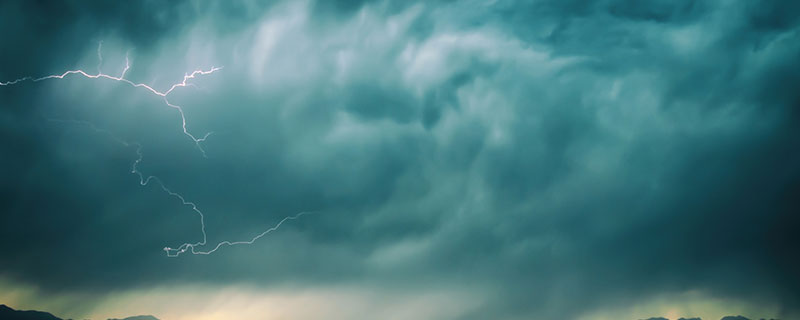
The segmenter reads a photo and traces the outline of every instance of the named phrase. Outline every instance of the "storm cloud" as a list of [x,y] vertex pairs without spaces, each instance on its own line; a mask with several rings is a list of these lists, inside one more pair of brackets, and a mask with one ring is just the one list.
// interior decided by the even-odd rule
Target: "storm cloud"
[[[329,288],[351,288],[376,303],[346,305],[373,314],[388,315],[390,302],[419,294],[437,303],[412,316],[431,319],[536,319],[599,318],[601,312],[688,296],[754,306],[749,317],[792,317],[800,314],[799,206],[800,186],[800,59],[800,5],[794,1],[607,1],[345,1],[7,2],[0,5],[0,82],[76,69],[119,75],[130,57],[129,79],[165,89],[193,70],[222,66],[221,71],[192,80],[194,86],[178,89],[169,99],[185,108],[190,133],[214,132],[204,144],[206,159],[182,132],[180,115],[157,98],[127,84],[77,76],[0,87],[0,275],[10,288],[33,287],[39,298],[69,295],[93,297],[63,312],[89,316],[106,292],[171,298],[159,288],[248,286],[247,292],[308,290],[319,304],[330,296],[364,302]],[[313,211],[249,246],[224,247],[212,255],[166,258],[161,247],[200,240],[198,216],[154,185],[141,186],[129,170],[137,150],[76,121],[87,121],[119,138],[142,144],[142,172],[156,175],[203,210],[210,243],[248,239],[296,212]],[[356,311],[341,318],[373,317]],[[103,61],[96,55],[101,41]]]

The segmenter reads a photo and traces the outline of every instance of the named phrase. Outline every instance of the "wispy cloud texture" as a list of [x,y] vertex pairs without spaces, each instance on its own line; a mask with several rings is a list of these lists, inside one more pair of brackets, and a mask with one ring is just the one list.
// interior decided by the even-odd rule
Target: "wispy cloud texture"
[[[129,85],[81,77],[0,87],[0,275],[8,281],[4,288],[37,288],[36,297],[25,302],[46,300],[47,295],[84,295],[76,315],[105,314],[110,302],[188,296],[165,287],[217,289],[252,297],[290,295],[297,305],[321,304],[329,299],[344,299],[342,318],[400,315],[398,310],[420,309],[415,318],[446,319],[601,318],[610,315],[657,316],[630,306],[653,306],[658,311],[682,305],[687,294],[722,308],[733,304],[752,306],[751,317],[790,317],[798,314],[797,195],[800,190],[799,6],[794,1],[287,1],[264,4],[259,2],[13,2],[0,4],[0,82],[97,67],[97,41],[103,41],[103,70],[116,75],[125,67],[126,52],[132,65],[125,78],[164,91],[193,70],[225,67],[170,93],[170,102],[182,106],[189,132],[215,132],[203,143],[205,158],[183,133],[181,118],[162,98],[131,90]],[[287,216],[314,210],[248,246],[226,247],[208,256],[163,257],[163,246],[201,237],[196,215],[153,186],[141,187],[129,172],[136,151],[81,126],[54,124],[52,118],[88,121],[129,141],[139,142],[145,155],[139,169],[158,176],[205,212],[209,242],[248,240]],[[224,301],[221,295],[188,300],[162,311],[177,319],[187,315],[189,300]],[[120,292],[102,300],[98,293]]]

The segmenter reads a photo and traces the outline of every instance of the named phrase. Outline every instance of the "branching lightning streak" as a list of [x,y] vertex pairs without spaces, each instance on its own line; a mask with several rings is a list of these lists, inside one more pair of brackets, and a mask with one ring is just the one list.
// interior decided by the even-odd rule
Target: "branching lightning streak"
[[[177,88],[193,85],[186,82],[195,78],[199,75],[207,75],[222,69],[222,67],[212,67],[207,70],[196,70],[190,73],[185,73],[182,81],[173,85],[167,90],[162,92],[144,83],[136,83],[124,78],[130,67],[128,56],[126,53],[126,66],[121,75],[117,77],[103,73],[98,70],[98,74],[90,74],[80,69],[76,70],[69,70],[61,74],[57,74],[34,78],[29,76],[6,82],[0,82],[0,86],[4,86],[13,85],[23,81],[28,81],[37,82],[50,79],[62,79],[67,76],[74,74],[81,75],[87,78],[95,79],[102,78],[126,83],[134,87],[146,89],[152,93],[162,98],[167,106],[178,110],[181,118],[183,133],[193,141],[205,158],[207,156],[205,151],[200,144],[205,141],[213,132],[208,132],[199,138],[188,131],[185,113],[181,106],[171,103],[167,96]],[[102,63],[102,53],[101,55],[102,41],[98,47],[99,69]]]
[[[280,220],[277,224],[246,241],[220,241],[213,249],[205,251],[196,249],[207,245],[207,236],[205,224],[205,216],[195,203],[187,200],[184,196],[169,189],[159,177],[152,175],[146,175],[139,170],[138,166],[143,160],[142,146],[135,142],[129,142],[115,135],[110,131],[100,128],[89,122],[76,120],[47,119],[56,122],[61,122],[85,125],[96,132],[107,135],[117,142],[126,147],[134,146],[137,157],[131,165],[131,173],[138,175],[140,186],[146,186],[154,182],[167,194],[179,200],[182,205],[191,207],[192,211],[199,215],[202,235],[202,241],[182,244],[176,248],[167,247],[163,248],[168,257],[177,257],[181,254],[187,252],[197,255],[209,255],[224,246],[251,244],[267,234],[276,230],[287,220],[294,220],[304,215],[313,212],[301,212],[292,216],[288,216]],[[206,154],[200,143],[204,141],[212,132],[207,133],[201,138],[197,138],[186,130],[186,120],[183,109],[177,105],[170,103],[167,97],[174,90],[179,87],[194,86],[188,80],[192,79],[199,75],[206,75],[218,71],[222,67],[213,67],[207,71],[196,70],[189,74],[185,74],[182,82],[172,85],[168,90],[161,92],[146,84],[133,82],[123,78],[131,66],[126,52],[126,65],[119,77],[103,74],[100,70],[102,63],[102,41],[98,46],[98,71],[96,75],[89,74],[82,70],[70,70],[63,73],[36,78],[29,76],[6,82],[0,82],[0,86],[7,86],[30,80],[36,82],[48,79],[62,79],[69,74],[78,74],[91,79],[104,78],[127,83],[134,87],[141,87],[163,98],[168,106],[178,110],[181,116],[183,133],[191,138],[205,158]]]

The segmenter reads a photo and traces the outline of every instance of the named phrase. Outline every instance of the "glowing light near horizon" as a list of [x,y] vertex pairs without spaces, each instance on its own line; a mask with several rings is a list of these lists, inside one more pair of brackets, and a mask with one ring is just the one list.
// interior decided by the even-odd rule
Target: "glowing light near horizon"
[[[143,159],[142,147],[139,143],[129,142],[116,136],[110,131],[100,128],[89,122],[74,120],[48,119],[57,122],[68,122],[87,126],[96,132],[106,134],[114,140],[126,147],[134,146],[138,157],[134,161],[131,168],[131,172],[139,177],[139,184],[145,186],[154,182],[167,194],[179,200],[182,205],[188,206],[199,215],[202,235],[202,240],[194,243],[184,243],[176,248],[168,247],[163,248],[168,257],[176,257],[183,253],[188,252],[199,255],[209,255],[224,246],[251,244],[267,234],[278,229],[286,220],[294,220],[310,212],[301,212],[295,215],[286,217],[272,227],[245,241],[220,241],[213,249],[204,251],[199,249],[207,245],[207,236],[205,228],[204,214],[194,202],[187,201],[184,196],[169,189],[163,181],[157,176],[143,174],[138,168]],[[163,92],[143,83],[136,83],[124,78],[131,66],[128,55],[126,52],[125,66],[120,76],[118,77],[102,73],[102,42],[99,42],[97,51],[98,57],[97,74],[90,74],[80,69],[76,70],[69,70],[59,74],[50,75],[36,78],[29,76],[6,82],[0,82],[0,86],[9,86],[26,81],[37,82],[50,79],[63,79],[69,75],[79,75],[93,79],[107,79],[126,83],[136,88],[143,88],[155,95],[160,96],[168,107],[178,110],[181,118],[181,124],[184,134],[190,138],[206,159],[207,155],[201,144],[213,133],[209,132],[199,138],[187,130],[187,123],[184,111],[181,106],[171,103],[168,99],[169,94],[179,87],[194,86],[188,81],[200,75],[208,75],[222,69],[222,67],[212,67],[207,70],[195,70],[190,73],[185,73],[181,82],[171,85],[169,89]]]

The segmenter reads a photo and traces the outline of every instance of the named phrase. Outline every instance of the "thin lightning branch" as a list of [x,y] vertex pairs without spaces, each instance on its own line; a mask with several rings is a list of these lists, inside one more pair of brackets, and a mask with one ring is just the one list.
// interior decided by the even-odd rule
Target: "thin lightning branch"
[[4,82],[0,82],[0,86],[4,86],[13,85],[20,82],[30,80],[34,79],[33,78],[28,76],[26,77],[20,78],[12,81]]
[[97,50],[98,62],[97,68],[98,74],[101,73],[102,65],[103,65],[102,48],[102,41],[99,41]]
[[84,125],[96,132],[109,136],[113,140],[126,147],[134,146],[137,157],[133,162],[131,166],[131,173],[137,175],[141,186],[146,186],[153,182],[159,186],[165,193],[179,200],[183,206],[188,206],[199,216],[202,236],[202,241],[194,243],[186,243],[182,244],[176,248],[168,247],[163,248],[168,257],[177,257],[181,254],[187,252],[197,255],[208,255],[218,250],[223,246],[246,245],[252,244],[262,237],[278,229],[285,221],[297,219],[302,216],[314,212],[301,212],[295,215],[285,217],[275,225],[246,241],[220,241],[213,249],[205,251],[197,249],[206,246],[207,242],[207,236],[204,218],[204,214],[197,206],[194,202],[189,201],[182,195],[169,189],[159,177],[152,175],[146,175],[139,170],[138,166],[143,160],[142,146],[136,142],[129,142],[117,136],[108,130],[97,127],[92,122],[78,120],[48,119],[48,121]]
[[[125,74],[130,69],[130,63],[126,54],[126,66],[121,75],[117,77],[103,73],[98,70],[97,74],[90,74],[82,70],[70,70],[60,74],[50,75],[37,78],[29,77],[25,77],[7,82],[0,82],[0,86],[6,86],[29,80],[33,82],[37,82],[50,79],[62,79],[67,76],[74,74],[81,75],[87,78],[95,79],[102,78],[126,83],[134,87],[143,88],[156,95],[162,97],[166,105],[177,110],[181,116],[182,128],[184,134],[190,137],[205,158],[207,156],[205,151],[200,144],[205,141],[213,132],[209,132],[199,138],[188,131],[185,113],[181,106],[171,103],[168,99],[168,95],[173,92],[176,88],[190,86],[189,80],[193,79],[199,75],[207,75],[222,69],[222,67],[213,67],[208,70],[196,70],[190,73],[185,73],[182,81],[173,85],[167,90],[162,92],[144,83],[136,83],[124,78]],[[102,63],[102,53],[101,55],[102,41],[98,46],[98,57],[100,61],[99,68]]]
[[130,50],[129,50],[126,52],[125,59],[126,64],[120,77],[120,78],[124,78],[125,74],[126,74],[130,67],[129,56]]
[[[143,159],[142,146],[138,143],[132,143],[118,137],[108,130],[100,128],[89,122],[74,120],[47,119],[56,122],[65,122],[85,125],[97,132],[105,134],[126,147],[135,146],[137,156],[131,167],[131,173],[136,174],[142,187],[154,182],[167,194],[179,200],[183,206],[188,206],[199,215],[201,227],[202,241],[194,243],[185,243],[175,248],[167,247],[163,248],[168,257],[177,257],[181,254],[187,252],[198,255],[209,255],[224,246],[251,244],[267,234],[276,230],[285,222],[289,220],[294,220],[304,215],[313,212],[301,212],[295,215],[286,217],[272,227],[264,231],[247,241],[221,241],[213,249],[205,251],[198,249],[207,245],[207,237],[203,213],[194,202],[187,201],[184,196],[169,189],[161,179],[156,176],[143,174],[138,168]],[[187,82],[199,75],[208,75],[223,68],[215,66],[208,70],[197,70],[185,74],[182,81],[173,85],[166,91],[159,91],[146,84],[133,82],[124,78],[130,67],[129,56],[126,52],[126,64],[120,76],[117,77],[102,73],[102,42],[100,42],[97,49],[98,59],[98,73],[93,75],[81,70],[69,70],[63,73],[34,78],[29,76],[6,82],[0,82],[0,86],[14,85],[20,82],[27,81],[37,82],[50,79],[62,79],[67,76],[73,74],[81,75],[87,78],[95,79],[102,78],[126,83],[136,88],[143,88],[156,95],[162,97],[166,105],[179,111],[181,116],[183,133],[191,138],[205,158],[206,154],[200,143],[206,140],[212,132],[207,133],[199,138],[188,132],[184,110],[179,106],[172,103],[168,100],[168,95],[180,87],[193,86],[195,85]]]
[[[218,243],[212,250],[206,251],[196,251],[194,247],[198,244],[185,244],[176,249],[166,247],[163,249],[167,252],[168,256],[175,257],[189,249],[192,254],[208,255],[216,251],[224,245],[230,246],[247,244],[248,245],[252,244],[259,239],[267,234],[277,230],[282,224],[288,220],[295,220],[306,214],[310,214],[314,212],[301,212],[293,216],[288,216],[284,218],[274,226],[266,230],[247,241],[237,241],[233,242],[229,241],[223,241]],[[171,252],[175,252],[174,255],[170,255]]]

